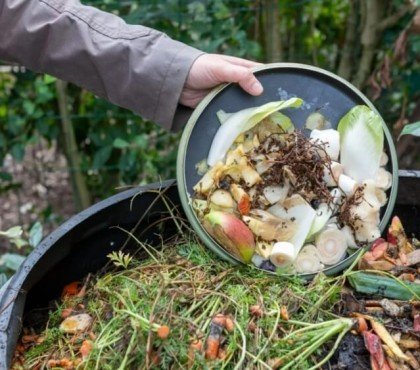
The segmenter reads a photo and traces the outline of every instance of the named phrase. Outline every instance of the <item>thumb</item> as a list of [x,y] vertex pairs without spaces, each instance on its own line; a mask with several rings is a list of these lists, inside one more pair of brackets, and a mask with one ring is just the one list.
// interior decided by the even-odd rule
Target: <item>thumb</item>
[[239,84],[246,92],[252,95],[259,95],[263,92],[263,88],[261,84],[254,75],[251,69],[241,66],[235,65],[230,63],[226,63],[220,70],[220,77],[221,81],[228,82],[235,82]]

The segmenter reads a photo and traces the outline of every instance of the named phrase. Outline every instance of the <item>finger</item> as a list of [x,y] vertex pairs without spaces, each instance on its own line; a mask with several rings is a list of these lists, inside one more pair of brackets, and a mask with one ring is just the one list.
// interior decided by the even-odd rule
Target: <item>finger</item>
[[236,65],[242,66],[250,68],[261,66],[264,64],[257,62],[240,58],[231,56],[221,55],[219,56],[226,61],[230,62]]
[[219,74],[218,78],[220,82],[234,82],[238,83],[245,91],[252,95],[259,95],[263,92],[263,87],[253,74],[250,69],[242,66],[238,66],[230,63],[225,63],[219,68],[216,69]]
[[263,91],[263,87],[261,84],[253,74],[251,74],[251,76],[245,79],[239,81],[239,85],[247,92],[252,95],[256,96],[260,95]]

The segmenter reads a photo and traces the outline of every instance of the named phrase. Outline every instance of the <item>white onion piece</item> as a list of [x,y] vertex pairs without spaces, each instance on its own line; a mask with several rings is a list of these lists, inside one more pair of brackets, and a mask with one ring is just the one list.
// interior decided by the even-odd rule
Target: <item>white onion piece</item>
[[312,243],[304,246],[296,258],[294,262],[295,268],[298,273],[315,273],[323,269],[324,265],[321,263],[318,251],[316,247]]
[[261,265],[265,260],[263,257],[256,253],[254,253],[254,255],[252,257],[251,261],[256,267],[260,267]]
[[363,189],[363,202],[361,203],[366,203],[371,207],[373,211],[379,211],[381,204],[377,197],[377,191],[376,193],[377,188],[374,181],[370,180],[367,180],[362,183]]
[[270,256],[270,260],[275,266],[280,267],[284,267],[290,265],[295,260],[296,254],[295,248],[293,244],[289,242],[276,242],[273,246]]
[[387,165],[389,159],[387,154],[384,152],[382,152],[380,159],[380,166],[386,166],[386,163]]
[[337,229],[329,229],[322,232],[316,237],[315,244],[318,250],[321,262],[327,265],[333,265],[341,261],[345,257],[346,253],[347,245],[345,237],[341,231]]
[[287,196],[290,189],[290,187],[288,183],[286,183],[282,186],[279,185],[275,186],[268,186],[263,189],[263,194],[270,204],[273,204],[279,202],[283,202]]
[[346,224],[341,230],[346,240],[347,246],[351,248],[358,248],[357,244],[354,237],[352,229],[348,226]]
[[269,259],[273,247],[273,243],[271,242],[261,241],[257,241],[255,250],[256,250],[257,253],[265,259]]
[[362,201],[350,207],[350,210],[352,226],[355,231],[355,239],[360,242],[371,242],[380,237],[380,232],[378,226],[380,217],[379,212],[381,204],[376,195],[376,189],[377,189],[373,180],[367,180],[361,185],[363,190]]
[[258,164],[255,165],[255,169],[260,175],[262,174],[272,167],[275,164],[272,162],[267,161],[269,160],[262,160],[256,163]]
[[323,146],[327,154],[333,161],[337,161],[339,156],[340,148],[340,136],[338,131],[333,129],[321,130],[316,130],[316,129],[311,132],[310,137],[314,143]]
[[236,205],[231,195],[228,191],[220,189],[216,190],[210,197],[210,202],[220,207],[227,208],[232,208]]
[[357,184],[355,180],[354,180],[350,177],[346,175],[343,174],[339,176],[338,184],[341,190],[349,197],[354,194],[355,189],[356,191]]
[[337,182],[339,178],[340,175],[343,174],[343,167],[340,163],[332,161],[330,167],[331,168],[326,167],[324,168],[324,172],[323,179],[327,186],[331,187],[333,186],[337,186]]
[[379,168],[375,180],[376,186],[382,189],[387,190],[391,187],[392,183],[392,174],[384,169],[385,168]]
[[375,191],[376,198],[377,198],[382,208],[387,202],[387,196],[384,190],[380,189],[381,188],[376,188]]

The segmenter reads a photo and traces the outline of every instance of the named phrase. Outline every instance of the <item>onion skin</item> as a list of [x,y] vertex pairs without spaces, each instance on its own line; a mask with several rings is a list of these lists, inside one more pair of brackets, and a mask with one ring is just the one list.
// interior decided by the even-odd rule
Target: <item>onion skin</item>
[[203,225],[207,232],[213,237],[230,253],[244,263],[250,263],[255,250],[255,243],[254,236],[250,229],[238,218],[232,214],[218,211],[212,211],[203,217]]

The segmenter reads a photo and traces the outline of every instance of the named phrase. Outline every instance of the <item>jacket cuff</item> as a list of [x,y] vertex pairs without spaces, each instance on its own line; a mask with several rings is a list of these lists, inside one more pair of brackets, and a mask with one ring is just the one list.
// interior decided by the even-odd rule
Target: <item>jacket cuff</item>
[[[174,55],[167,55],[172,58],[166,71],[158,94],[155,110],[153,117],[153,121],[165,129],[173,131],[177,131],[184,126],[186,122],[179,121],[187,117],[185,114],[179,115],[179,100],[191,67],[194,62],[200,55],[204,54],[204,52],[177,41],[171,39],[165,35],[159,46],[159,50],[177,50]],[[164,51],[161,56],[165,58]]]

